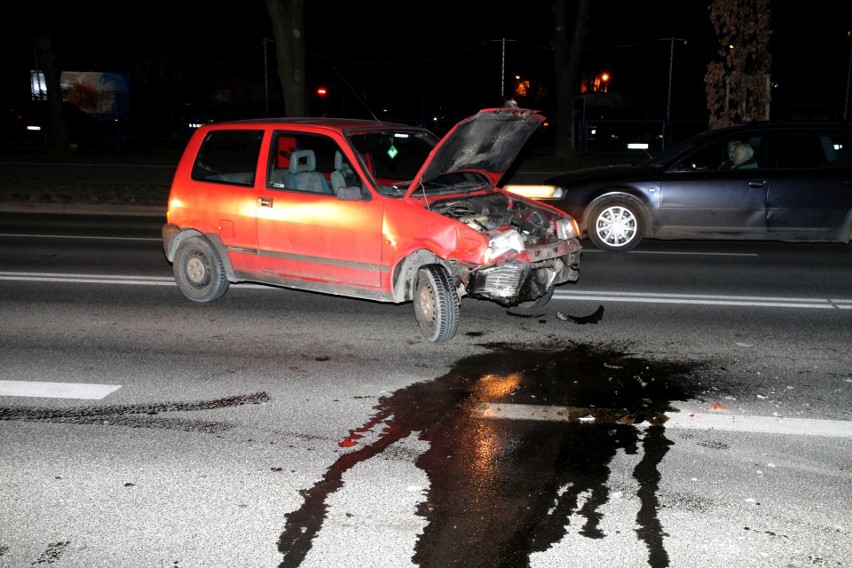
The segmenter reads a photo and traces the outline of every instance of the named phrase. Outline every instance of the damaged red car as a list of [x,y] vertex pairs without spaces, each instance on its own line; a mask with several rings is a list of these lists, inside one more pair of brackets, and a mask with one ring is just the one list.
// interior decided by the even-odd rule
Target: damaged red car
[[175,173],[169,197],[167,221],[162,230],[163,248],[181,292],[192,301],[205,302],[220,298],[233,283],[250,282],[392,303],[412,302],[420,331],[430,342],[453,339],[458,327],[460,300],[465,296],[487,299],[504,306],[548,303],[556,285],[578,281],[581,248],[575,219],[552,206],[503,191],[497,184],[544,117],[529,109],[488,108],[460,122],[441,140],[426,129],[388,122],[331,118],[264,119],[210,124],[197,129],[187,144]]

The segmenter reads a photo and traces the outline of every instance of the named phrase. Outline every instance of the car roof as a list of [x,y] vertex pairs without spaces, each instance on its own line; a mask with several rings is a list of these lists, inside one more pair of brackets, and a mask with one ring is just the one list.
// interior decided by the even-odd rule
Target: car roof
[[755,122],[741,123],[722,128],[716,130],[720,132],[759,130],[776,130],[789,131],[812,130],[816,129],[825,130],[848,130],[849,124],[843,121],[753,121]]
[[298,125],[323,127],[344,130],[349,129],[380,128],[393,128],[397,129],[404,128],[423,130],[423,128],[390,121],[381,121],[364,119],[319,117],[266,117],[234,120],[210,123],[214,126],[230,125],[251,126],[277,126]]

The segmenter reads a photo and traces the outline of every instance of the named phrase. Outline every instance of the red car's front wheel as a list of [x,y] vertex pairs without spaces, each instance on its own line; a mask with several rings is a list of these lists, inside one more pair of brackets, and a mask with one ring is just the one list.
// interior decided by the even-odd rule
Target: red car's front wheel
[[451,340],[457,331],[459,320],[459,298],[452,286],[449,274],[445,268],[436,264],[421,267],[417,275],[414,298],[414,304],[415,316],[423,336],[434,342]]

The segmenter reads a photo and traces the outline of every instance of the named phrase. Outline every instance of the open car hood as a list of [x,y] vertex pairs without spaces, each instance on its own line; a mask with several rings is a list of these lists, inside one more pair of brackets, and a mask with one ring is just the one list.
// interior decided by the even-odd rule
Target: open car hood
[[439,142],[432,151],[408,189],[406,197],[410,197],[420,187],[421,183],[430,182],[444,175],[461,172],[475,172],[486,176],[492,185],[496,184],[513,163],[529,138],[546,118],[531,109],[507,108],[484,109],[472,116],[457,123]]

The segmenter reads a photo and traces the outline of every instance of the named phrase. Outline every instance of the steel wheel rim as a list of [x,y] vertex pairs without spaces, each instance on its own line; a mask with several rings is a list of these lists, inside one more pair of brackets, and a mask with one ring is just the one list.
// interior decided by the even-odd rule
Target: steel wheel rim
[[197,287],[203,286],[206,282],[207,270],[206,264],[202,256],[196,255],[188,259],[185,266],[185,270],[187,277],[191,283]]
[[436,301],[430,286],[426,285],[421,285],[418,296],[418,304],[419,312],[424,320],[434,324],[436,311]]

